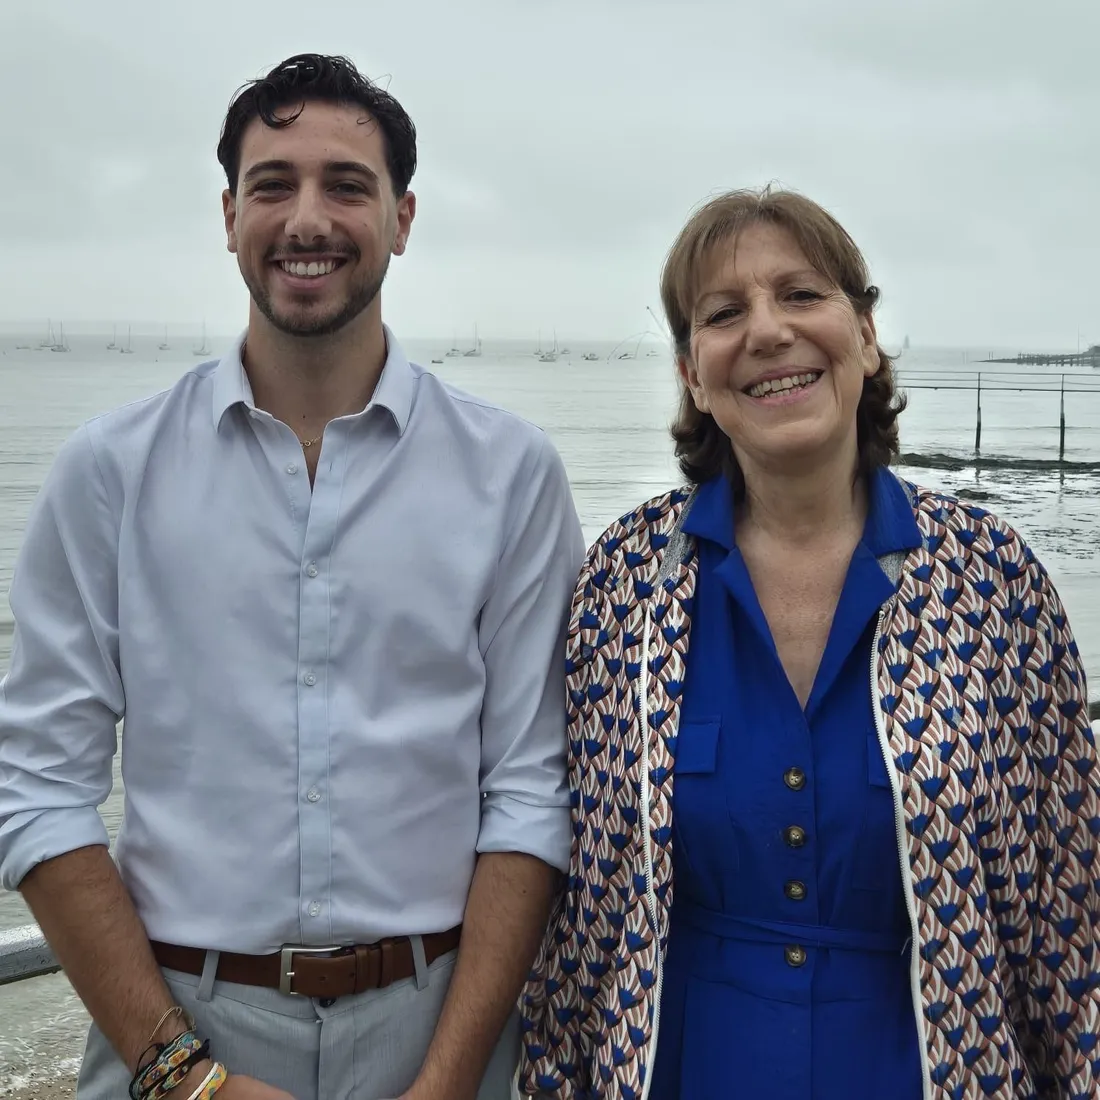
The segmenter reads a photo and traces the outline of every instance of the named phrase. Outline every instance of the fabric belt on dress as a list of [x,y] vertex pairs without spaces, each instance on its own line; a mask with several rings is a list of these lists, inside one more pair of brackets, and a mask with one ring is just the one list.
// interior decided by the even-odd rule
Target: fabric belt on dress
[[675,900],[674,905],[675,917],[691,928],[720,938],[754,943],[795,944],[808,948],[833,948],[866,952],[902,954],[905,950],[910,937],[897,933],[882,933],[789,922],[769,921],[730,915],[701,907],[689,902]]
[[[278,989],[284,993],[314,998],[336,998],[384,988],[395,982],[413,977],[417,971],[412,941],[409,937],[396,937],[365,945],[316,947],[290,944],[275,954],[257,955],[220,952],[215,980],[247,985]],[[155,959],[161,967],[193,975],[202,975],[207,954],[205,949],[179,946],[153,941],[151,945]],[[461,925],[444,932],[421,936],[427,965],[459,947]]]

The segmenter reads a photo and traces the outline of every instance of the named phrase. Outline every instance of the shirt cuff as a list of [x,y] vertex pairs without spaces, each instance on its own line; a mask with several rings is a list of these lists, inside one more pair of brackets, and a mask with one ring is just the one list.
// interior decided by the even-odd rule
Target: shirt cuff
[[533,805],[510,796],[494,792],[487,795],[483,801],[477,849],[479,854],[494,852],[516,852],[531,855],[563,872],[568,872],[571,850],[570,811],[568,804],[544,806]]
[[40,863],[80,848],[99,845],[110,846],[107,830],[96,808],[85,806],[16,813],[0,823],[0,886],[8,890],[17,890],[24,877]]

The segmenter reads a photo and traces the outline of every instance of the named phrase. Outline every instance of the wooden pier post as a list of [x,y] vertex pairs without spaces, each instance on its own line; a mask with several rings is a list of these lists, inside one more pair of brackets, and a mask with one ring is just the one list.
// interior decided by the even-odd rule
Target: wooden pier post
[[1064,391],[1065,377],[1063,373],[1061,377],[1060,392],[1060,423],[1059,446],[1059,461],[1064,462],[1066,424],[1065,421],[1065,410]]
[[981,435],[981,372],[979,371],[977,375],[976,423],[975,442],[975,453],[980,455]]

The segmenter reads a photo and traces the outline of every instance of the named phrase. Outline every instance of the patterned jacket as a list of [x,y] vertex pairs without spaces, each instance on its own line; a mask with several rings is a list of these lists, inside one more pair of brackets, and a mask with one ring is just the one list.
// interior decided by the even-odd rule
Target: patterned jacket
[[[904,886],[913,929],[912,997],[925,1049],[924,1094],[927,1099],[1100,1097],[1100,778],[1083,673],[1063,608],[1046,572],[1019,535],[988,512],[943,495],[908,486],[924,546],[881,562],[897,583],[896,594],[880,611],[871,676],[876,720],[894,791]],[[574,848],[567,885],[523,995],[524,1056],[520,1074],[521,1091],[569,1100],[642,1100],[659,1027],[662,960],[672,903],[671,804],[679,710],[697,569],[696,546],[679,530],[692,496],[686,489],[657,498],[612,525],[591,549],[579,581],[568,634],[567,695]]]

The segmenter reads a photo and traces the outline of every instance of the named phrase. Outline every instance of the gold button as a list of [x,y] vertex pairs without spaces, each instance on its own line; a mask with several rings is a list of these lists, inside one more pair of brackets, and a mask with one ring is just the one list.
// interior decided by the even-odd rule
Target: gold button
[[790,900],[801,901],[805,899],[807,895],[807,887],[803,882],[796,880],[791,880],[786,883],[784,890],[786,895]]
[[806,842],[806,832],[802,827],[791,825],[784,830],[784,838],[787,845],[793,848],[801,848]]
[[805,949],[798,945],[790,945],[785,948],[785,958],[787,963],[792,967],[800,967],[804,965],[807,960]]
[[800,768],[796,767],[792,767],[784,773],[784,781],[788,788],[794,791],[799,791],[803,789],[805,785],[806,779],[804,771]]

